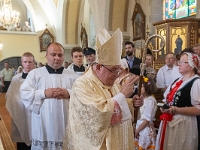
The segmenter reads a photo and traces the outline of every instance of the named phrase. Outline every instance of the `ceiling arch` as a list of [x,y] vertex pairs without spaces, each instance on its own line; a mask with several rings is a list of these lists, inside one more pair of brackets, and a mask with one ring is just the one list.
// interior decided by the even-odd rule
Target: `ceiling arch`
[[[81,23],[89,25],[90,24],[83,21],[89,21],[89,19],[83,19],[89,17],[89,14],[83,14],[86,1],[90,5],[86,8],[89,9],[93,17],[94,23],[94,28],[96,33],[101,26],[105,26],[110,32],[114,31],[118,26],[123,32],[127,32],[129,27],[127,24],[127,14],[129,14],[128,9],[132,7],[128,5],[135,0],[126,0],[122,2],[121,0],[16,0],[21,8],[21,12],[25,15],[23,15],[24,20],[28,19],[27,12],[29,12],[32,18],[35,31],[39,33],[43,31],[46,27],[45,24],[55,37],[56,41],[60,42],[66,46],[72,46],[80,44],[79,38]],[[90,27],[87,28],[90,29]]]

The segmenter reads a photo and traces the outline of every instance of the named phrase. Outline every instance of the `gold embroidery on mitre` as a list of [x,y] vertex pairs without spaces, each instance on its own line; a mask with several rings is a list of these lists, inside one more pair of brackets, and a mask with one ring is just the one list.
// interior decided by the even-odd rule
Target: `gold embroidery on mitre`
[[112,36],[110,36],[107,30],[103,27],[98,31],[96,38],[96,47],[97,51],[96,56],[96,62],[100,64],[109,65],[120,65],[121,56],[122,52],[122,39],[123,41],[122,33],[119,28],[118,28]]

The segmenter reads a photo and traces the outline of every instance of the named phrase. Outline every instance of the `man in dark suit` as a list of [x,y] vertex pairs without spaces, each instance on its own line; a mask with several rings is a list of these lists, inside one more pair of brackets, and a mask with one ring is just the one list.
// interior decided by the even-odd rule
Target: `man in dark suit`
[[127,55],[125,58],[126,59],[130,70],[134,68],[132,67],[135,65],[140,65],[141,61],[142,60],[134,56],[135,54],[135,45],[131,42],[126,42],[125,45],[125,51]]

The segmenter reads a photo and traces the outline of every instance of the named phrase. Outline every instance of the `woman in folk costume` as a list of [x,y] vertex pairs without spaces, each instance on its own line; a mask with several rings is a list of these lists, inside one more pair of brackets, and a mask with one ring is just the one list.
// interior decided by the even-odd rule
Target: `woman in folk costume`
[[164,102],[170,106],[169,110],[160,108],[163,114],[159,117],[162,120],[160,125],[156,143],[156,150],[198,150],[198,127],[197,116],[200,115],[200,80],[197,74],[197,69],[199,65],[199,59],[197,55],[192,53],[185,52],[181,56],[180,60],[178,63],[179,67],[179,71],[183,76],[176,80],[167,89],[164,94]]
[[[97,51],[96,62],[91,65],[82,76],[77,79],[74,83],[70,97],[69,112],[69,121],[67,127],[66,134],[66,138],[64,139],[64,143],[63,150],[74,150],[134,150],[133,136],[132,117],[127,100],[127,99],[133,92],[133,85],[138,78],[130,76],[130,80],[121,88],[115,81],[119,75],[120,67],[120,60],[122,49],[122,33],[118,28],[116,31],[111,37],[106,29],[102,27],[99,31],[96,37]],[[136,97],[136,96],[132,98],[132,103],[131,107],[136,106],[142,106],[142,98]],[[126,125],[126,129],[122,128]]]
[[154,94],[157,90],[156,86],[155,81],[151,78],[144,77],[144,79],[142,82],[141,94],[144,96],[144,103],[142,107],[140,107],[140,116],[137,121],[135,135],[136,138],[135,139],[136,150],[153,150],[155,149],[156,137],[156,132],[155,130],[153,121],[155,120],[155,116],[157,109],[157,104],[156,100],[152,94]]

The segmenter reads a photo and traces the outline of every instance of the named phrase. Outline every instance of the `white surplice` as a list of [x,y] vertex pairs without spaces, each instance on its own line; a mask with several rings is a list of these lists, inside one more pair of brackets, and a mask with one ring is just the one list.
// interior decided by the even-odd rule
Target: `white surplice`
[[12,128],[11,137],[13,142],[24,142],[28,145],[32,144],[31,143],[31,112],[28,110],[26,108],[23,103],[21,99],[20,92],[20,87],[24,80],[22,77],[22,73],[15,75],[12,79],[11,83],[8,90],[6,94],[6,107],[10,114],[12,119]]
[[58,88],[56,87],[67,89],[70,94],[73,82],[75,81],[74,74],[66,69],[63,70],[62,74],[49,74],[45,66],[40,68],[35,69],[29,73],[25,81],[21,86],[21,95],[23,102],[28,109],[32,111],[32,149],[35,150],[48,150],[46,149],[57,150],[62,149],[64,134],[65,136],[65,130],[67,123],[68,109],[68,105],[69,99],[64,99],[46,98],[44,93],[45,89],[52,88]]
[[[85,72],[74,71],[74,65],[76,64],[73,63],[69,65],[67,69],[68,70],[69,70],[75,73],[75,77],[76,79],[83,75],[84,73]],[[86,67],[85,68],[86,70]]]

